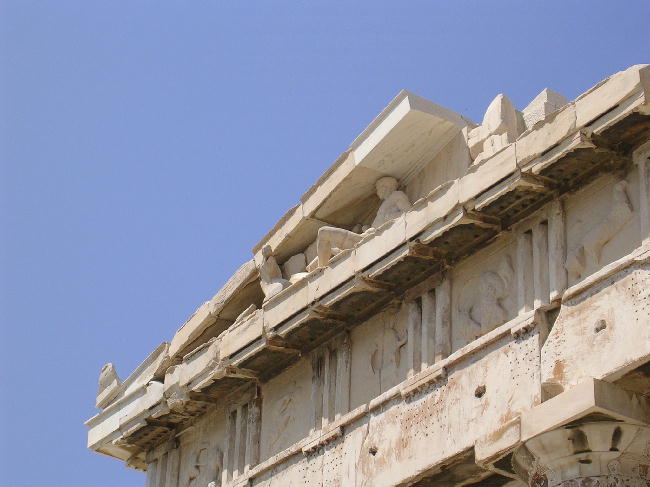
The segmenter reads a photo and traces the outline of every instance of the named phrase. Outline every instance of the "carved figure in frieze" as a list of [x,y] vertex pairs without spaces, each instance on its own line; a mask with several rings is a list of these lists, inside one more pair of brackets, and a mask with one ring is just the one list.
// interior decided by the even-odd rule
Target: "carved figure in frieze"
[[362,233],[358,233],[335,227],[327,226],[319,228],[317,240],[317,250],[318,266],[323,267],[328,264],[335,248],[343,250],[352,248],[367,235],[374,233],[376,229],[385,223],[398,217],[410,209],[411,204],[405,193],[398,190],[398,183],[395,178],[388,176],[379,179],[376,183],[377,194],[382,201],[377,213],[370,227],[361,227]]
[[191,466],[188,478],[187,487],[198,487],[199,478],[201,475],[201,471],[205,465],[205,459],[207,452],[207,448],[200,448],[196,453],[194,458],[194,462]]
[[511,262],[510,256],[506,255],[499,263],[495,270],[486,271],[467,281],[461,294],[459,309],[461,315],[465,316],[465,322],[470,328],[468,335],[472,337],[480,334],[485,328],[505,322],[508,316],[507,311],[503,304],[505,299],[510,295],[514,274]]
[[293,429],[297,418],[300,418],[301,412],[300,405],[296,403],[296,398],[301,395],[302,388],[296,381],[292,381],[288,392],[277,399],[271,404],[272,417],[275,424],[269,444],[269,451],[276,452],[288,446],[288,442],[294,433]]
[[405,333],[400,333],[395,326],[396,325],[392,323],[388,330],[392,331],[394,338],[393,360],[396,366],[399,367],[401,362],[402,349],[407,345],[408,341],[408,335]]
[[221,478],[223,455],[219,449],[211,449],[207,444],[203,444],[196,452],[194,458],[194,462],[191,467],[187,483],[187,487],[219,486],[221,483]]
[[402,320],[401,306],[396,303],[386,309],[377,323],[383,330],[377,333],[372,340],[368,342],[366,351],[363,353],[368,359],[368,364],[373,374],[380,374],[384,380],[389,380],[387,376],[399,374],[399,370],[403,360],[406,356],[406,350],[409,339],[406,322]]
[[266,300],[277,294],[290,285],[290,282],[282,277],[282,272],[274,256],[271,248],[269,245],[265,245],[262,250],[262,262],[259,267],[260,279],[260,284]]
[[375,343],[372,351],[370,354],[370,358],[369,363],[373,374],[377,374],[382,366],[382,361],[380,345]]
[[212,469],[213,475],[213,479],[208,483],[206,487],[218,487],[221,485],[221,481],[223,468],[223,452],[219,449],[214,449],[213,452],[214,467]]
[[612,203],[608,214],[604,219],[585,234],[581,245],[571,250],[568,254],[565,266],[571,277],[576,279],[581,277],[588,265],[599,265],[603,248],[625,225],[633,217],[633,209],[626,191],[628,182],[621,180],[613,186]]

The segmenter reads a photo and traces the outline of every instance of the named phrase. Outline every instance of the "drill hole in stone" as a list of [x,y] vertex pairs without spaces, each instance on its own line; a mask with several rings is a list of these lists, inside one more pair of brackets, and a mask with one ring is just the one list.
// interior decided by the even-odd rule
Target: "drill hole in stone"
[[369,448],[369,453],[373,456],[375,456],[377,454],[378,450],[379,449],[375,446],[373,446]]
[[483,397],[486,391],[486,386],[484,385],[482,385],[477,387],[474,394],[476,398],[480,398]]
[[601,319],[597,321],[594,326],[594,332],[597,333],[601,332],[602,330],[606,329],[607,325],[605,320],[603,319]]

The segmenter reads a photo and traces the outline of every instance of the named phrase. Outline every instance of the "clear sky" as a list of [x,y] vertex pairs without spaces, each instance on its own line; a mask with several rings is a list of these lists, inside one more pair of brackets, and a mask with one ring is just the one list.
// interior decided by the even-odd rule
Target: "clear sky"
[[0,5],[0,243],[0,356],[0,484],[8,486],[144,486],[144,474],[126,469],[121,462],[86,451],[86,419],[95,414],[94,401],[100,367],[111,360],[123,379],[162,341],[168,340],[197,306],[211,297],[239,265],[250,258],[252,247],[403,87],[479,122],[493,96],[503,91],[521,109],[546,86],[572,99],[608,75],[634,64],[650,62],[650,1],[445,2],[441,1],[197,1],[1,0]]

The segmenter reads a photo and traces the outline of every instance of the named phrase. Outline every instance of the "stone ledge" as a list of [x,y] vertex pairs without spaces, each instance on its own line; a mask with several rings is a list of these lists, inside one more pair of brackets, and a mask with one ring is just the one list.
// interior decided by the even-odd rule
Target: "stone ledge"
[[650,262],[650,242],[644,242],[630,254],[623,257],[603,267],[597,271],[583,279],[578,283],[566,289],[561,297],[563,303],[578,296],[590,288],[625,269],[634,265],[643,264]]
[[[460,180],[457,191],[449,193],[456,195],[451,207],[474,198],[515,172],[516,167],[533,167],[533,174],[539,174],[562,155],[556,153],[594,146],[585,136],[592,133],[600,135],[634,111],[640,110],[646,106],[650,95],[649,76],[650,66],[637,65],[615,74],[595,86],[561,109],[551,114],[544,120],[522,134],[519,139],[475,166]],[[435,104],[405,91],[400,93],[354,142],[353,154],[346,152],[324,175],[319,181],[324,184],[333,173],[340,169],[349,156],[357,155],[357,159],[352,163],[351,168],[362,162],[371,151],[367,150],[359,152],[361,146],[372,139],[374,144],[380,143],[399,122],[400,118],[411,111],[431,113],[461,127],[472,123]],[[202,306],[181,330],[203,330],[208,322],[214,321],[214,312]],[[407,212],[407,233],[395,243],[412,238],[432,224],[432,219],[428,218],[419,225],[413,226],[420,211]],[[379,255],[373,256],[370,248],[350,253],[354,259],[356,255],[363,256],[365,262],[370,263],[396,246],[375,238],[368,241],[383,248]],[[324,287],[320,293],[310,293],[306,299],[311,302],[341,283],[341,273],[337,271],[336,282]],[[572,114],[573,123],[569,129],[557,131],[558,120],[566,118],[563,113]],[[278,225],[293,221],[293,215],[303,215],[297,206],[281,219]],[[436,209],[438,218],[448,212],[442,205],[443,201],[439,201]],[[276,318],[283,321],[298,312],[299,308],[292,310],[290,306],[287,315]],[[281,294],[296,294],[299,288],[292,285]],[[174,337],[171,348],[172,356],[177,349],[179,337]],[[559,133],[548,139],[541,135],[549,130]],[[302,198],[307,202],[317,188],[313,188]],[[529,139],[534,142],[535,149],[526,150],[526,143]],[[269,234],[256,247],[256,252],[273,234]],[[252,261],[242,266],[238,274],[251,267]],[[435,189],[424,199],[428,200],[440,189]],[[359,272],[366,266],[362,264],[353,272]],[[392,129],[380,128],[387,122]],[[555,153],[556,157],[548,160],[549,153]],[[566,139],[570,134],[578,132],[572,138]],[[278,321],[269,315],[269,321]],[[406,112],[401,107],[406,102]],[[422,214],[432,214],[430,209]],[[287,230],[279,233],[291,233]],[[309,281],[314,282],[313,276]]]
[[[522,443],[521,438],[521,419],[518,417],[502,425],[499,425],[495,430],[477,440],[475,444],[475,459],[478,464],[486,467],[491,466],[505,456]],[[499,469],[499,473],[503,474],[504,469]]]
[[567,391],[563,392],[526,412],[521,417],[521,441],[525,441],[547,431],[554,429],[589,415],[603,415],[613,419],[633,424],[646,425],[650,424],[650,399],[634,393],[629,392],[610,383],[591,378],[583,381]]
[[[343,153],[335,162],[301,198],[301,203],[287,212],[273,228],[252,250],[258,262],[262,246],[270,244],[275,256],[287,257],[309,244],[306,229],[316,230],[323,225],[340,223],[327,218],[340,208],[371,192],[374,182],[367,179],[368,174],[378,177],[390,175],[406,181],[419,171],[420,167],[465,127],[475,125],[471,121],[449,110],[403,89],[352,143],[349,150]],[[406,158],[402,151],[404,139],[411,141],[412,149]],[[420,133],[431,133],[430,137],[421,137]]]
[[[390,300],[401,295],[428,275],[441,272],[493,239],[504,228],[534,211],[562,191],[572,189],[603,171],[613,171],[626,162],[625,157],[608,147],[607,140],[630,145],[637,139],[618,141],[618,126],[639,115],[640,108],[646,104],[647,91],[627,93],[627,101],[608,110],[602,102],[602,115],[591,122],[589,132],[576,125],[574,134],[543,150],[531,150],[535,157],[519,154],[508,147],[484,161],[464,177],[433,191],[402,217],[378,229],[378,234],[362,242],[360,246],[333,259],[332,268],[315,271],[268,302],[260,312],[263,326],[255,328],[245,339],[233,339],[230,350],[201,346],[183,358],[182,369],[190,359],[197,360],[200,354],[212,353],[202,371],[194,375],[190,390],[197,393],[222,382],[211,394],[214,399],[247,381],[256,381],[259,376],[251,364],[260,369],[279,356],[294,356],[331,336],[343,327],[359,321]],[[405,388],[393,388],[369,403],[368,407],[373,409],[399,396],[408,397],[424,386],[440,379],[443,370],[509,333],[516,337],[528,332],[535,317],[526,316],[516,323],[506,324],[481,337],[434,366],[435,370],[425,370],[414,376]],[[128,403],[131,399],[115,402],[87,423],[92,429]],[[191,321],[201,328],[211,315],[203,306]],[[159,426],[154,423],[136,421],[127,427],[129,437],[141,428]],[[593,278],[566,291],[563,300],[596,282]],[[579,174],[575,180],[565,181],[559,174],[577,166]],[[594,161],[586,164],[583,158],[571,156],[578,151],[594,157]],[[611,264],[598,275],[602,279],[619,268]],[[155,412],[158,417],[168,413],[161,405]],[[590,131],[598,135],[597,144],[587,136]],[[267,354],[266,363],[258,359]],[[284,342],[273,342],[275,336]],[[98,451],[100,444],[92,443]]]
[[508,336],[515,336],[515,331],[526,325],[530,331],[541,320],[539,311],[531,311],[504,324],[489,334],[462,348],[446,359],[439,362],[416,374],[402,383],[395,386],[331,423],[264,462],[250,472],[250,478],[259,476],[264,472],[280,464],[301,451],[305,454],[314,452],[315,450],[340,436],[345,428],[397,398],[403,401],[408,399],[419,392],[424,388],[446,378],[447,374],[447,368],[460,363],[495,341]]
[[523,413],[516,418],[478,439],[475,444],[475,457],[477,464],[490,469],[502,475],[515,477],[510,469],[505,469],[510,462],[509,457],[514,450],[528,440],[549,431],[577,422],[602,421],[607,420],[636,425],[647,426],[650,421],[650,400],[643,396],[624,390],[611,383],[591,378],[583,381],[574,387]]

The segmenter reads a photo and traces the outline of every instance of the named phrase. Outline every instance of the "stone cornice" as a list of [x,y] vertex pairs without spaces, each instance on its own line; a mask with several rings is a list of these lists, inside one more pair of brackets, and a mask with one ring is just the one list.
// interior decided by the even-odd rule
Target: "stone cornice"
[[[405,298],[412,287],[435,274],[441,274],[547,203],[586,184],[602,173],[618,171],[631,164],[631,152],[650,132],[648,109],[650,81],[647,67],[633,67],[606,80],[536,125],[512,143],[476,164],[462,178],[445,183],[414,203],[410,211],[378,228],[375,234],[363,239],[355,248],[341,252],[324,268],[316,269],[266,302],[262,308],[184,357],[170,356],[166,373],[115,402],[89,421],[89,448],[124,459],[140,449],[148,449],[162,441],[177,427],[204,413],[208,405],[248,384],[265,380],[289,366],[301,352],[308,351],[343,330],[353,326],[395,300]],[[503,333],[526,333],[538,321],[535,314],[523,316],[483,336],[368,404],[367,411],[397,397],[406,398],[431,382],[444,378],[445,368],[472,355],[475,349],[501,337]],[[307,441],[294,453],[317,446],[332,433],[328,430]],[[568,299],[583,289],[585,285],[577,284],[558,299]],[[600,273],[617,272],[623,264],[614,263]]]

